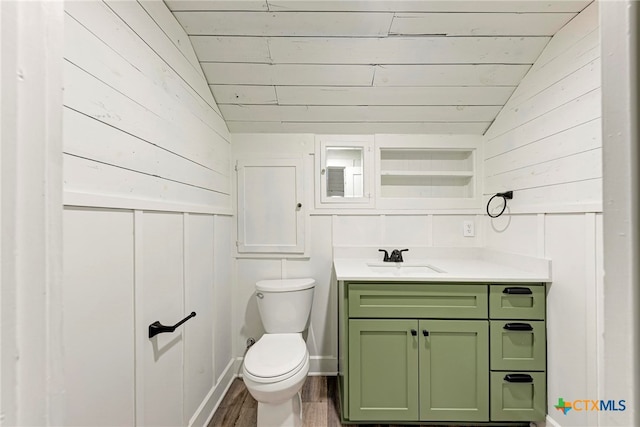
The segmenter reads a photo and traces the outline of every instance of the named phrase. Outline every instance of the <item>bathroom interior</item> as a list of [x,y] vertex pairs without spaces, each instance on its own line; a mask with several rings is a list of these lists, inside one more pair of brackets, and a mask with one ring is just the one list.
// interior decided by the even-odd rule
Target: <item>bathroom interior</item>
[[[267,327],[264,309],[289,323],[296,340],[278,342],[270,349],[286,359],[296,350],[305,356],[292,362],[302,379],[315,376],[339,378],[338,416],[344,423],[492,425],[638,426],[638,324],[636,186],[634,139],[637,135],[634,36],[638,8],[634,1],[547,0],[461,1],[146,0],[34,1],[0,3],[2,53],[2,249],[0,426],[208,426],[233,383],[250,376],[255,396],[272,383],[250,373],[276,356],[251,351],[284,330]],[[500,418],[494,410],[495,383],[485,384],[480,418],[432,415],[391,415],[355,405],[366,393],[348,391],[385,381],[380,364],[360,369],[353,340],[357,318],[412,317],[419,339],[437,339],[421,325],[462,322],[451,306],[440,315],[395,308],[394,315],[383,315],[385,308],[357,308],[354,296],[368,285],[387,295],[420,288],[425,292],[470,289],[484,301],[484,314],[467,317],[488,327],[494,323],[492,295],[497,288],[533,289],[542,311],[523,320],[541,328],[536,408],[536,417]],[[308,425],[296,389],[285,422],[272,422],[273,408],[258,407],[258,425]],[[306,291],[303,299],[269,308],[260,307],[286,291]],[[507,372],[486,360],[478,378]],[[615,402],[601,410],[580,409],[584,400]],[[488,355],[488,331],[478,354]],[[559,401],[575,402],[571,410],[558,409]],[[302,318],[286,317],[300,309]]]

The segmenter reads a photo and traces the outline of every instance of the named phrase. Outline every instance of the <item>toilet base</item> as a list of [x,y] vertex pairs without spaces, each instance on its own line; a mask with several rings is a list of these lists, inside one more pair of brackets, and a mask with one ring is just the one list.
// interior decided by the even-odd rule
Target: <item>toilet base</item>
[[257,415],[257,427],[302,427],[302,405],[300,391],[290,399],[280,404],[271,404],[258,402]]

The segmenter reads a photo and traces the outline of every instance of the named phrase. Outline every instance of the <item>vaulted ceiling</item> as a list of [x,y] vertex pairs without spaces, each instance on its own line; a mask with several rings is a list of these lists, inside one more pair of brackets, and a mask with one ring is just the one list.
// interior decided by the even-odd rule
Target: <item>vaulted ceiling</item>
[[362,133],[440,133],[483,134],[553,35],[592,1],[588,0],[549,1],[539,0],[443,0],[384,1],[374,0],[195,0],[164,0],[188,34],[214,96],[231,132]]

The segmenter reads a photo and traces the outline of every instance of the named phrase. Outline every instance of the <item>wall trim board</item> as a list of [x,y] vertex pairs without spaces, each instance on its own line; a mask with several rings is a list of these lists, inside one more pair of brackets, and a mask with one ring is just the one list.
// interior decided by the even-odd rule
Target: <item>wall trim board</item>
[[270,254],[250,253],[246,254],[242,253],[234,253],[233,256],[237,259],[259,259],[264,260],[268,259],[275,260],[284,260],[288,259],[303,260],[310,260],[310,254],[294,254],[280,253]]
[[196,412],[190,420],[188,424],[189,427],[200,426],[206,427],[210,422],[234,380],[238,376],[237,374],[239,363],[238,359],[231,359],[220,378],[220,379],[211,389]]
[[224,216],[233,216],[234,214],[231,208],[201,205],[194,205],[134,198],[70,191],[64,191],[63,198],[64,206],[84,207],[99,208],[152,211],[173,212],[219,215]]
[[336,356],[310,356],[310,363],[309,376],[333,376],[337,375],[338,369],[338,362]]
[[[602,104],[603,126],[603,163],[604,175],[603,186],[607,201],[603,215],[604,296],[603,301],[603,354],[605,363],[599,379],[603,396],[620,396],[636,404],[640,399],[640,292],[638,286],[640,279],[640,208],[638,202],[640,159],[637,141],[640,130],[638,119],[640,111],[640,98],[637,76],[640,65],[638,50],[640,35],[637,24],[640,20],[640,6],[637,1],[627,0],[614,2],[603,1],[599,2],[603,59],[602,82],[605,94]],[[640,425],[640,409],[632,403],[626,411],[618,414],[605,411],[599,412],[599,425]]]
[[392,216],[439,215],[479,215],[483,213],[484,209],[468,209],[462,208],[460,209],[424,209],[420,210],[416,209],[404,209],[400,210],[380,209],[346,209],[342,210],[338,209],[315,209],[309,212],[309,216],[381,216],[385,215]]
[[[596,223],[596,213],[584,213],[585,251],[585,264],[586,268],[585,283],[585,301],[586,307],[593,308],[598,314],[598,269],[597,265],[598,247],[599,240],[597,235],[598,231]],[[584,321],[586,325],[586,330],[595,332],[585,335],[586,353],[586,372],[598,373],[598,324],[600,320],[592,311],[586,309]],[[585,375],[587,396],[599,396],[598,391],[598,376],[597,375]],[[588,425],[598,425],[598,416],[597,412],[590,411],[587,414]]]
[[[545,422],[548,427],[562,427],[562,425],[555,421],[551,416],[547,414],[546,419],[545,417]],[[535,423],[534,424],[535,426]]]
[[134,348],[135,402],[134,401],[135,415],[135,421],[136,425],[145,425],[144,412],[144,390],[145,378],[143,366],[137,361],[143,359],[143,349],[147,338],[144,333],[139,332],[145,330],[144,307],[144,294],[142,284],[144,281],[144,264],[140,261],[143,257],[143,236],[144,212],[140,210],[133,211],[134,247],[134,277],[133,281],[134,287],[134,327],[136,331],[134,335],[135,339]]
[[0,408],[2,425],[64,425],[65,374],[64,369],[62,283],[63,256],[62,163],[62,90],[63,13],[62,2],[32,1],[28,2],[0,2],[1,27],[0,31],[2,72],[1,77],[2,94],[1,103],[0,168],[2,172],[2,189],[0,193],[0,224],[2,228],[0,259],[3,280],[0,289],[0,311],[2,318],[0,329]]
[[547,213],[552,214],[591,213],[601,213],[603,208],[602,202],[591,202],[587,203],[579,203],[563,205],[560,206],[551,204],[539,205],[521,205],[513,208],[509,207],[505,210],[505,215],[516,215],[539,214],[543,214]]
[[[360,210],[362,211],[348,210],[342,211],[333,209],[329,210],[314,210],[309,213],[310,216],[332,216],[336,215],[343,216],[378,216],[382,215],[397,216],[404,216],[427,215],[433,216],[444,215],[478,215],[485,216],[486,200],[482,209],[460,209],[456,210],[450,209],[434,210],[436,209],[424,210]],[[547,205],[521,205],[513,208],[509,207],[504,213],[509,214],[555,213],[585,213],[589,212],[602,213],[602,202],[587,202],[585,203],[575,203],[563,205],[545,204]]]

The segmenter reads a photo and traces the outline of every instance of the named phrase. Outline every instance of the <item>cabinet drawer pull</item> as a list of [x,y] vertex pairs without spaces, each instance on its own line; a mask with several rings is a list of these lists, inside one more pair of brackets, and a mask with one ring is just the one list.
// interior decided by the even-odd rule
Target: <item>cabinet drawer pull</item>
[[508,323],[504,325],[503,329],[511,331],[531,331],[534,329],[533,328],[530,324],[526,323]]
[[517,295],[529,295],[533,294],[530,288],[522,287],[506,287],[508,288],[504,288],[503,292],[504,294]]
[[411,335],[413,336],[417,336],[417,331],[415,329],[411,329]]
[[427,337],[429,336],[429,332],[425,329],[423,329],[422,332],[423,336]]
[[533,379],[530,375],[526,374],[509,374],[505,375],[504,380],[511,383],[532,383]]

